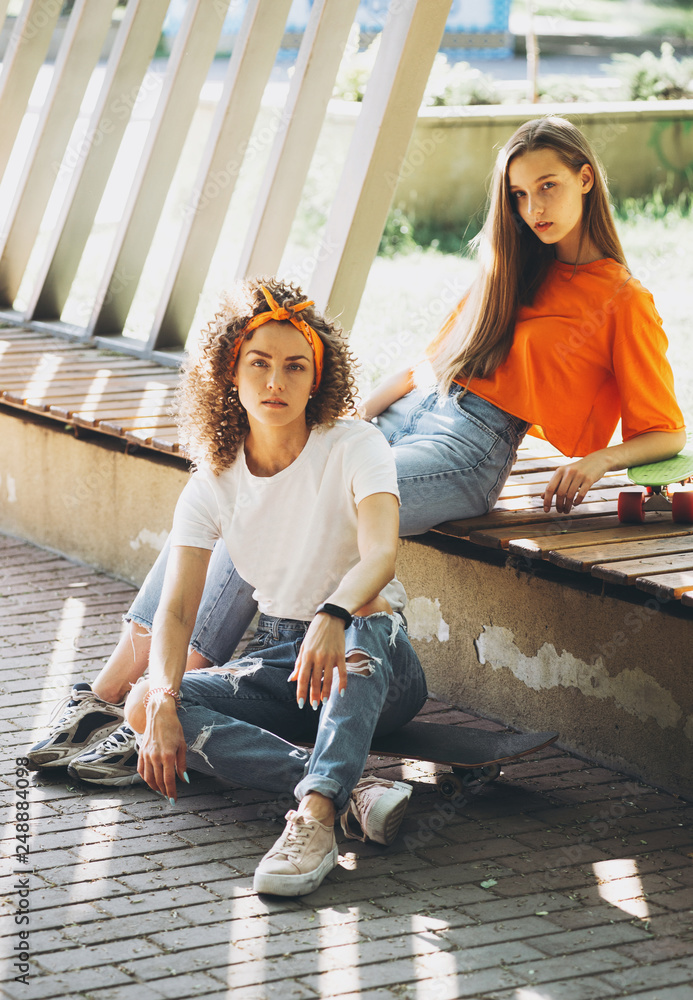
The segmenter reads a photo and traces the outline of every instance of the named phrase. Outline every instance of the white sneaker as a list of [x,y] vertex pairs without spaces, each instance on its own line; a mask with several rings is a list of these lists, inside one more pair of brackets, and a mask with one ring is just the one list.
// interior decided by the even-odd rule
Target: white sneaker
[[117,729],[124,722],[124,706],[105,702],[94,693],[89,683],[81,682],[74,685],[71,694],[56,706],[49,722],[49,734],[31,747],[26,754],[33,768],[64,767],[88,748]]
[[[369,840],[386,845],[391,844],[395,839],[412,793],[412,786],[405,782],[395,781],[370,776],[361,779],[351,793],[349,808],[340,818],[342,829],[347,838],[364,841]],[[349,825],[352,816],[361,827],[362,836]]]
[[138,753],[136,735],[127,723],[123,723],[120,727],[103,740],[85,750],[72,760],[68,767],[68,774],[85,782],[108,786],[123,786],[144,782],[138,772]]
[[308,894],[318,888],[327,874],[338,864],[339,856],[333,826],[326,826],[306,815],[291,810],[286,814],[287,826],[273,847],[260,861],[254,875],[254,888],[256,892],[285,896],[294,896]]

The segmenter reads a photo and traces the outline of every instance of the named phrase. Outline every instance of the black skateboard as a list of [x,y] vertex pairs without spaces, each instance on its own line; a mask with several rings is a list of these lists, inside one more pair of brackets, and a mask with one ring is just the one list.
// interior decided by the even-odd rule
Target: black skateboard
[[451,765],[452,771],[437,775],[437,785],[442,796],[449,799],[462,792],[464,787],[475,781],[487,783],[495,780],[501,772],[501,764],[541,749],[553,743],[559,736],[557,732],[527,733],[496,732],[474,728],[432,723],[411,722],[385,737],[374,738],[371,745],[372,754]]

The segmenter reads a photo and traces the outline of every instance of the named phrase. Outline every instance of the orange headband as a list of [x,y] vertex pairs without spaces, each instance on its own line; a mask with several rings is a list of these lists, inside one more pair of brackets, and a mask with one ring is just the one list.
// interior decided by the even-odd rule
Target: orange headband
[[312,350],[315,364],[315,377],[312,391],[317,391],[322,377],[324,346],[319,337],[310,325],[293,314],[315,303],[308,300],[291,306],[290,310],[284,307],[280,307],[266,287],[261,285],[261,290],[270,309],[252,317],[239,337],[235,341],[231,362],[232,368],[235,366],[242,343],[249,332],[270,321],[282,322],[287,321],[293,324],[304,336]]

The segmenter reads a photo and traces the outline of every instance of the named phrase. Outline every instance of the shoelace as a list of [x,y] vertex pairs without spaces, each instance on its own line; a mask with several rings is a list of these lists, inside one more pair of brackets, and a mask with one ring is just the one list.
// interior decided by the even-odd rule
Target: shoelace
[[310,830],[304,822],[299,822],[299,814],[289,812],[286,817],[289,822],[284,834],[284,838],[276,853],[279,854],[285,854],[289,860],[299,855],[301,850],[310,834]]
[[[102,751],[121,750],[123,746],[134,734],[128,725],[122,725],[97,745],[100,754]],[[96,746],[92,750],[96,750]]]
[[[74,699],[72,692],[60,701],[54,708],[49,718],[47,725],[51,728],[51,736],[54,730],[64,722],[70,719],[80,707],[84,699]],[[69,703],[74,701],[74,705]]]

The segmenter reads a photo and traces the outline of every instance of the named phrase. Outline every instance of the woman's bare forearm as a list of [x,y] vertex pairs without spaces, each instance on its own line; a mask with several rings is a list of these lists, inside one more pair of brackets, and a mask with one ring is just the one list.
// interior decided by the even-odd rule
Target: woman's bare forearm
[[649,432],[633,438],[626,442],[596,451],[558,468],[548,483],[544,496],[544,510],[549,512],[554,496],[556,497],[556,510],[560,513],[569,513],[572,507],[582,502],[590,488],[608,472],[667,459],[675,455],[684,447],[686,440],[685,430],[674,432]]
[[602,451],[609,463],[609,472],[637,465],[647,464],[665,460],[674,456],[684,448],[686,443],[686,430],[673,432],[651,432],[640,435],[618,445],[608,447]]
[[344,608],[352,613],[372,601],[394,577],[396,557],[398,546],[398,500],[393,494],[381,493],[365,497],[358,506],[358,544],[360,559],[345,575],[327,600]]
[[381,413],[393,403],[407,394],[414,388],[414,376],[412,368],[406,368],[387,379],[378,386],[360,406],[359,411],[363,419],[370,420]]
[[150,656],[150,687],[170,687],[177,691],[185,671],[188,647],[192,634],[194,623],[194,616],[192,622],[183,620],[166,608],[161,608],[156,614],[153,625],[152,642]]
[[336,604],[353,613],[374,599],[393,578],[395,574],[395,561],[394,554],[387,546],[380,549],[371,549],[344,577],[336,589],[328,598],[328,602]]
[[172,546],[164,587],[160,603],[153,620],[152,639],[150,655],[150,686],[172,688],[177,691],[185,671],[189,644],[192,634],[202,594],[210,552],[203,549]]

